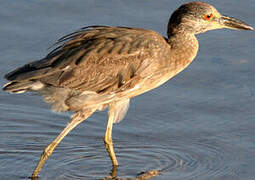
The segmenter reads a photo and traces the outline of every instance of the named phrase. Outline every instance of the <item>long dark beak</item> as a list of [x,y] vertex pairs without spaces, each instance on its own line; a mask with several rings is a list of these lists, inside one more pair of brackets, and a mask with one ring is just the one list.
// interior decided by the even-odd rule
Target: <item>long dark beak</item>
[[219,22],[220,20],[220,24],[226,28],[240,30],[254,30],[253,27],[250,26],[242,21],[231,17],[223,16],[221,18],[220,16]]

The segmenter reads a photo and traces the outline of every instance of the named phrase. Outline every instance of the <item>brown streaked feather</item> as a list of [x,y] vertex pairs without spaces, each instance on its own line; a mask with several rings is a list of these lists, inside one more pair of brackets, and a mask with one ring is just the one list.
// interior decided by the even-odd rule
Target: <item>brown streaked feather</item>
[[112,91],[131,79],[138,74],[137,73],[144,65],[157,64],[153,58],[153,53],[159,51],[162,46],[168,46],[166,40],[160,35],[154,31],[136,28],[97,26],[90,26],[63,37],[54,45],[60,45],[48,54],[44,59],[30,63],[6,75],[6,79],[13,81],[21,81],[38,80],[44,83],[57,87],[61,87],[84,91],[93,91],[98,93]]

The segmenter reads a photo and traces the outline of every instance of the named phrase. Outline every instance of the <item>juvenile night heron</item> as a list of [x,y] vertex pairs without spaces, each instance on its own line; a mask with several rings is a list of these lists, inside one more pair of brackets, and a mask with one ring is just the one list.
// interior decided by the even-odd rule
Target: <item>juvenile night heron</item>
[[56,111],[71,111],[74,113],[69,123],[56,139],[51,142],[45,149],[42,154],[39,162],[32,175],[33,177],[37,176],[45,163],[61,140],[74,128],[98,110],[103,110],[108,107],[109,111],[109,117],[105,135],[105,144],[113,165],[115,168],[118,164],[113,148],[112,135],[112,124],[122,121],[128,109],[130,99],[136,96],[146,92],[159,86],[180,72],[190,64],[195,57],[199,46],[195,34],[201,33],[210,30],[224,28],[247,30],[253,30],[253,28],[241,21],[236,19],[221,15],[213,6],[202,2],[190,2],[179,7],[172,15],[169,21],[167,34],[169,35],[167,39],[156,32],[140,28],[97,26],[91,26],[83,28],[78,31],[63,37],[55,44],[59,45],[43,59],[29,63],[7,74],[5,78],[10,81],[3,88],[3,90],[12,93],[22,93],[28,91],[36,92],[42,95],[45,101],[51,104],[52,109]]

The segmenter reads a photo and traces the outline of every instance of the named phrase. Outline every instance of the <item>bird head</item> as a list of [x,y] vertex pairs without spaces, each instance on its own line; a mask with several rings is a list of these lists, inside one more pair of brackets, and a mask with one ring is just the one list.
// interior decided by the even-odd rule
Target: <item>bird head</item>
[[191,2],[184,4],[177,9],[172,15],[169,21],[168,28],[168,34],[171,34],[177,31],[183,31],[194,34],[202,33],[211,30],[224,28],[240,30],[253,30],[253,28],[245,23],[235,18],[222,15],[212,6],[206,3],[197,1],[195,2]]

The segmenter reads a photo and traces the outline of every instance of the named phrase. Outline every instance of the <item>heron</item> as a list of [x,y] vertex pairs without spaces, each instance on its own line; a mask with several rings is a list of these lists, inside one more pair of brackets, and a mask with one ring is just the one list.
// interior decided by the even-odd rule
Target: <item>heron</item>
[[118,167],[118,162],[114,151],[112,137],[112,130],[113,124],[121,121],[124,117],[129,107],[130,99],[153,89],[161,85],[186,68],[194,59],[198,51],[199,45],[196,35],[210,30],[225,28],[240,30],[253,30],[252,27],[240,20],[223,15],[216,10],[212,5],[202,2],[195,1],[183,4],[171,15],[168,23],[167,38],[154,31],[141,28],[137,28],[114,26],[104,26],[98,25],[85,27],[61,38],[57,41],[53,50],[43,58],[20,67],[11,72],[6,74],[5,77],[9,82],[3,87],[3,90],[12,93],[34,92],[42,96],[45,101],[51,105],[52,110],[61,112],[70,111],[73,113],[70,121],[63,130],[44,150],[36,167],[33,172],[32,177],[38,177],[39,173],[47,160],[64,137],[74,128],[97,111],[108,109],[108,120],[104,138],[105,146],[114,167]]

